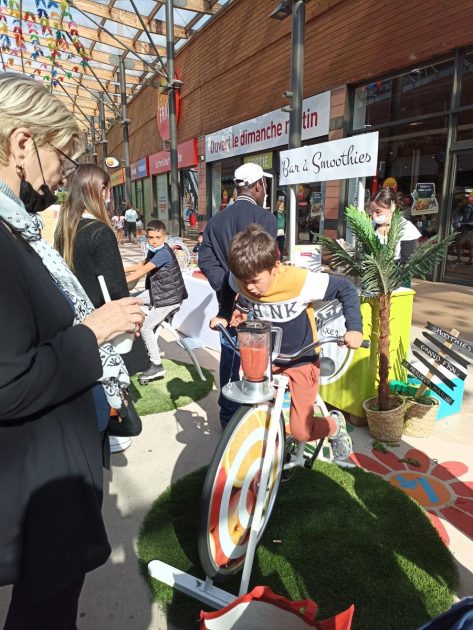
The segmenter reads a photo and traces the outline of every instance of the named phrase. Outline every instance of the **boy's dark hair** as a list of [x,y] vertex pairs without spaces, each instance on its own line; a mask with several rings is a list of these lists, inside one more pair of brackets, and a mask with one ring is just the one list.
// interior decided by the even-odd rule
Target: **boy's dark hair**
[[238,233],[231,241],[228,261],[229,267],[234,276],[240,280],[247,281],[251,279],[256,275],[264,271],[269,271],[273,269],[279,259],[279,252],[276,240],[270,235],[260,226],[256,224],[250,224],[246,229]]
[[203,236],[204,234],[203,230],[202,232],[201,230],[198,234],[198,236]]
[[165,223],[160,220],[155,220],[157,219],[149,221],[146,227],[146,232],[150,231],[150,230],[166,232],[166,228]]

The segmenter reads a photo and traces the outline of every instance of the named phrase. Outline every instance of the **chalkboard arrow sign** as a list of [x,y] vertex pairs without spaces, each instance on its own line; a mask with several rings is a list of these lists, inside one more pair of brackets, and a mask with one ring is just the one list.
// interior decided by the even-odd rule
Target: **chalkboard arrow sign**
[[427,344],[418,339],[414,340],[414,345],[424,352],[432,359],[440,365],[448,370],[456,376],[462,380],[465,380],[466,374],[461,370],[439,354]]
[[429,322],[427,322],[427,329],[442,337],[447,341],[454,344],[460,352],[462,352],[465,354],[469,354],[473,356],[473,347],[471,343],[454,336],[448,332]]
[[405,359],[403,359],[402,364],[409,372],[423,383],[427,387],[434,392],[448,404],[452,405],[455,401],[435,384],[427,378],[418,370],[413,366]]
[[428,333],[424,331],[422,333],[426,339],[427,339],[433,344],[444,352],[462,366],[466,369],[468,368],[469,362],[455,352],[451,349],[447,347],[441,342],[437,339]]
[[428,359],[419,353],[413,350],[413,355],[427,367],[431,373],[439,378],[449,389],[453,390],[456,388],[456,384],[452,382],[449,378],[433,365],[430,363]]

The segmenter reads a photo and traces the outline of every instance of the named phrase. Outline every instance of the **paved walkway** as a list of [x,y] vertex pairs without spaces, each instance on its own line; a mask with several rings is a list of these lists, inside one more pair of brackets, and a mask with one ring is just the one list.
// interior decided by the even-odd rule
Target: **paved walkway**
[[[78,630],[162,630],[172,628],[156,605],[151,603],[150,591],[138,568],[135,548],[141,522],[153,502],[169,484],[191,471],[207,463],[219,439],[220,429],[217,414],[217,391],[215,387],[205,399],[172,412],[146,416],[143,431],[126,452],[112,455],[112,471],[106,475],[104,506],[104,515],[113,551],[107,564],[87,576],[79,607]],[[397,460],[414,448],[422,452],[415,454],[423,466],[415,473],[432,477],[436,462],[459,462],[446,467],[453,474],[442,482],[449,492],[448,507],[452,507],[462,493],[467,495],[460,509],[456,507],[448,512],[449,518],[439,514],[450,541],[449,545],[458,562],[461,578],[458,596],[473,595],[473,517],[458,520],[458,511],[472,515],[471,504],[473,492],[473,380],[470,376],[462,413],[438,422],[433,436],[427,439],[405,438],[395,452],[396,456],[380,461],[380,456],[372,452],[372,441],[365,427],[355,428],[352,435],[356,452],[361,456],[369,457],[376,472],[389,477],[396,473]],[[414,325],[423,326],[427,315],[448,329],[455,325],[462,331],[463,338],[473,339],[473,330],[465,317],[467,296],[448,285],[430,285],[426,283],[416,283],[417,295],[414,308]],[[219,354],[199,348],[196,352],[200,363],[216,374]],[[166,336],[162,346],[168,358],[187,361],[187,354]],[[125,264],[134,262],[141,257],[139,246],[126,244],[120,247]],[[9,597],[9,588],[0,589],[0,627]],[[444,291],[450,294],[445,301],[438,299]],[[471,482],[465,485],[457,484],[464,480]],[[451,303],[459,304],[452,310]]]

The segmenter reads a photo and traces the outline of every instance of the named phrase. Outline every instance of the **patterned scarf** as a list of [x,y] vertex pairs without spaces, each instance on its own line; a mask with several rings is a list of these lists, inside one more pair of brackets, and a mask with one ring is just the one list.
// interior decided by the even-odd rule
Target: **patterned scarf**
[[[43,226],[42,219],[36,214],[28,214],[20,198],[0,179],[0,218],[20,234],[31,246],[41,258],[44,265],[55,282],[71,301],[75,311],[74,325],[79,324],[95,309],[81,285],[60,255],[48,242],[42,239],[41,233]],[[130,382],[127,370],[121,357],[115,351],[111,343],[104,343],[99,347],[100,357],[103,369],[103,375],[100,380],[110,406],[119,409],[122,403],[120,392],[120,387],[127,387]]]

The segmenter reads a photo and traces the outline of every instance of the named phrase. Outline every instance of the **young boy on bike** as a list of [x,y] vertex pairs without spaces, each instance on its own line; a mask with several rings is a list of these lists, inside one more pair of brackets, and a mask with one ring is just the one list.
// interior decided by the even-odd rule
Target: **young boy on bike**
[[170,313],[175,310],[187,296],[187,293],[178,261],[174,252],[166,242],[167,236],[165,224],[159,220],[151,220],[146,227],[147,246],[148,254],[142,262],[125,268],[126,276],[128,282],[135,280],[146,274],[145,288],[149,290],[151,309],[148,313],[141,330],[141,335],[145,344],[150,360],[149,368],[139,376],[140,383],[151,381],[161,378],[166,374],[161,361],[161,355],[155,331]]
[[[347,331],[344,336],[344,343],[349,348],[357,349],[362,343],[362,320],[357,292],[353,284],[346,278],[321,272],[315,273],[300,267],[281,265],[277,242],[258,225],[253,224],[235,236],[231,242],[228,262],[230,271],[222,290],[218,316],[211,321],[210,325],[213,329],[218,323],[236,325],[238,316],[232,316],[236,294],[240,295],[236,306],[252,311],[254,318],[269,321],[283,329],[281,354],[294,354],[316,340],[316,325],[312,301],[317,300],[329,300],[338,299],[342,305]],[[277,358],[273,366],[273,374],[285,374],[289,379],[289,389],[291,394],[290,425],[291,434],[299,441],[310,441],[328,436],[335,460],[346,460],[350,454],[352,447],[343,416],[334,411],[329,417],[314,417],[314,404],[319,388],[320,368],[317,354],[312,351],[288,364],[278,364]]]

